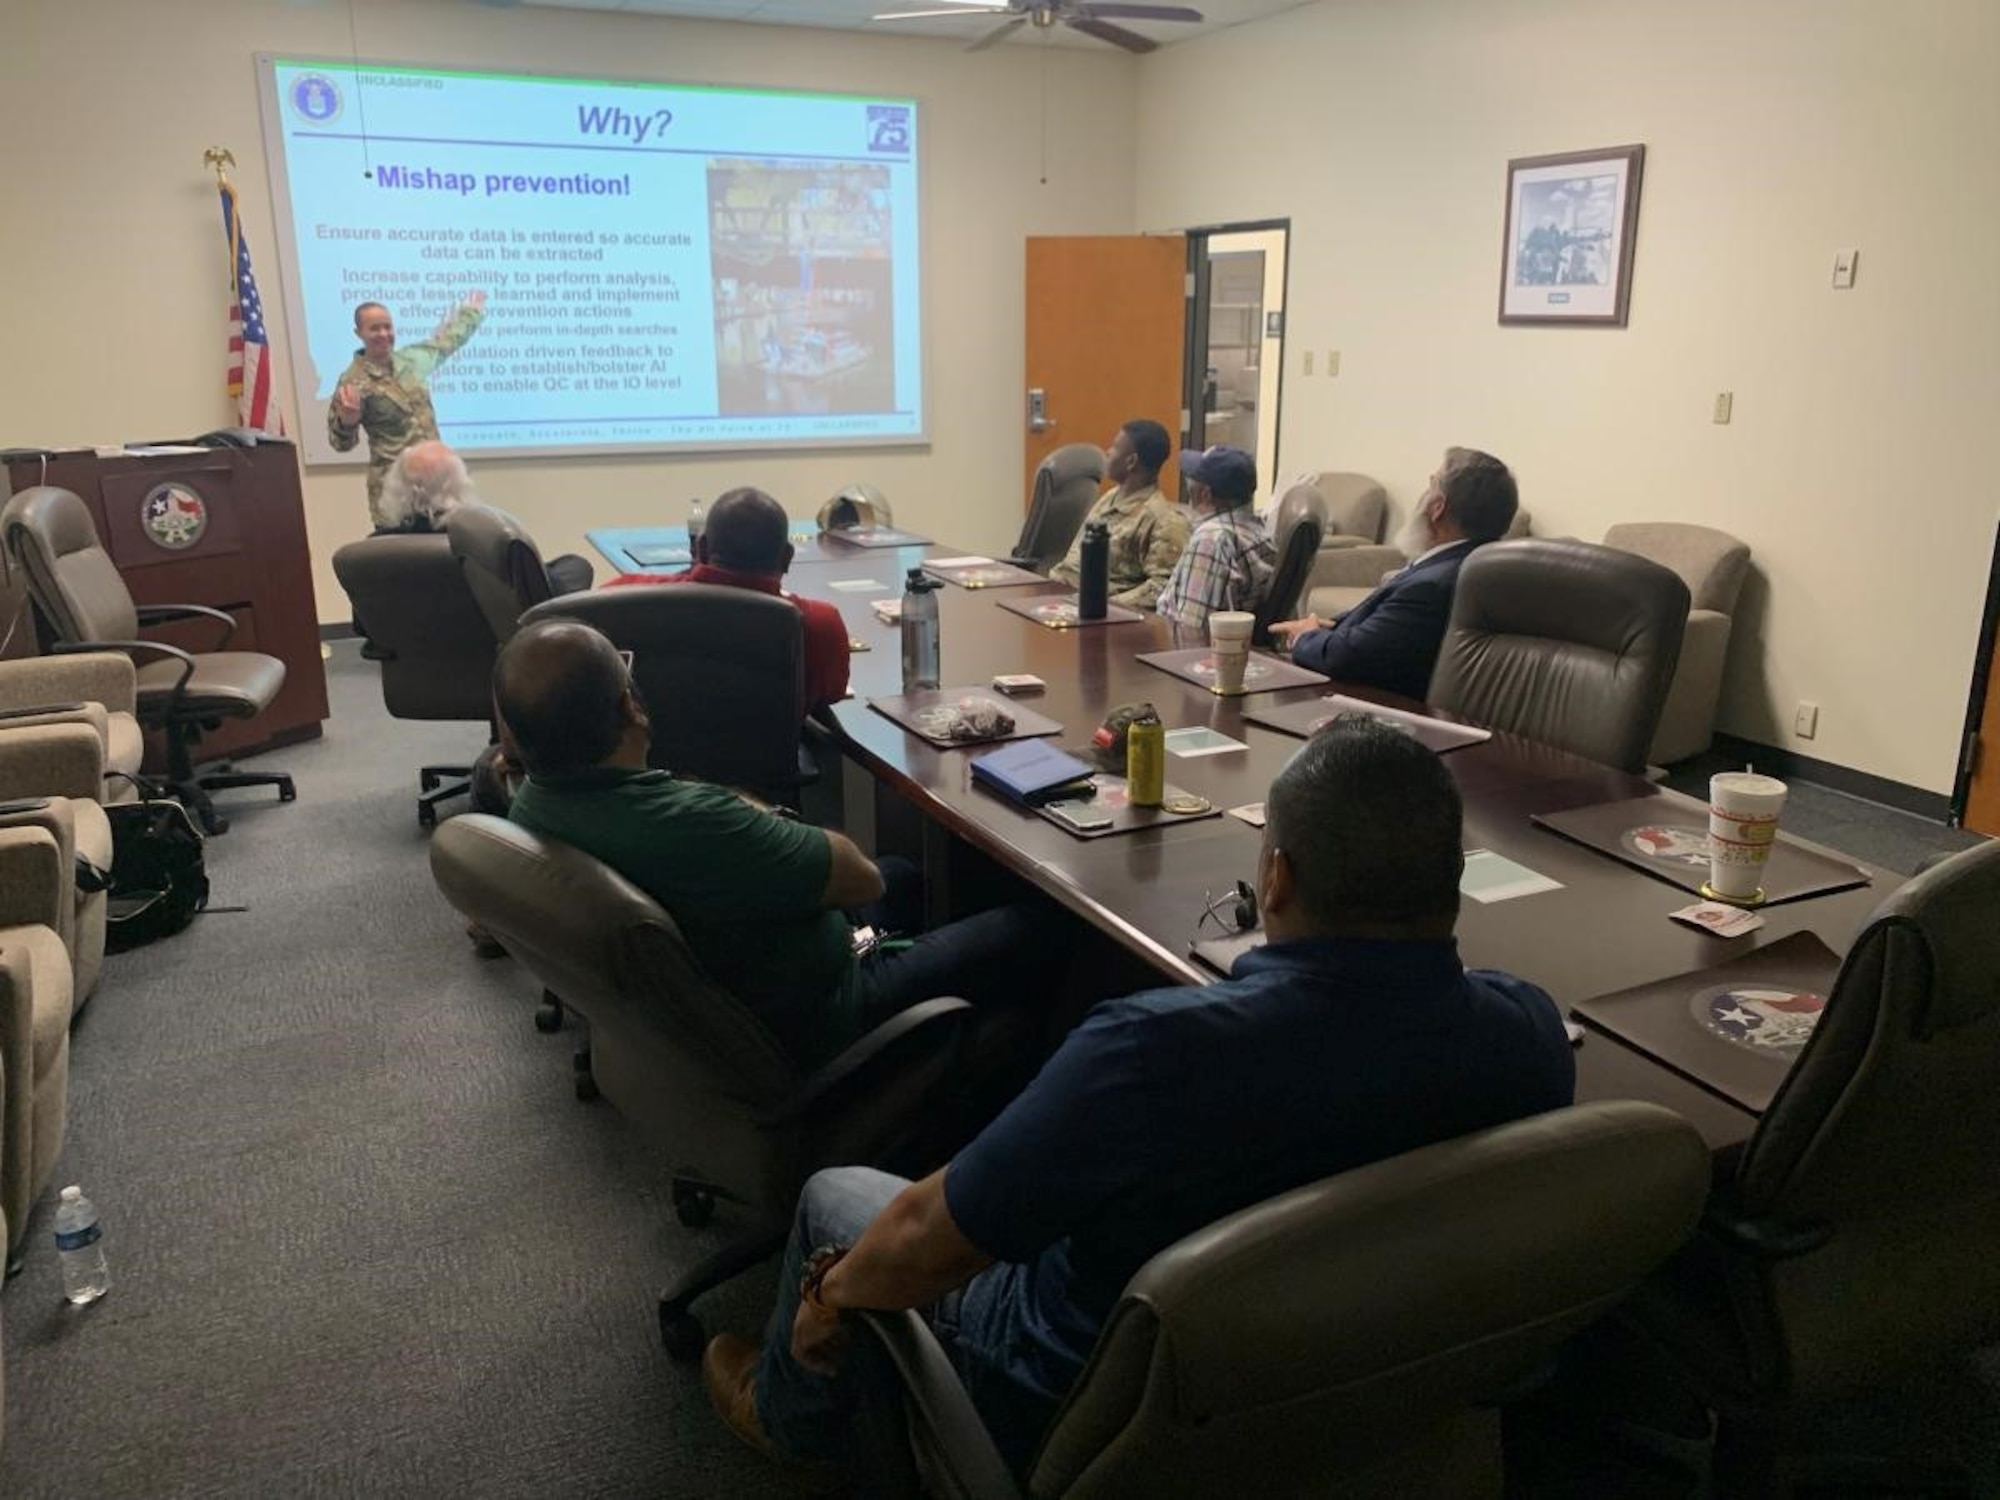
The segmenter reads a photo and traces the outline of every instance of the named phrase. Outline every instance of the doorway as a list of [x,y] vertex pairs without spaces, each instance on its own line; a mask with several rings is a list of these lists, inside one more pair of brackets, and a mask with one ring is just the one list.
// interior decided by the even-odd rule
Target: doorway
[[1960,764],[1954,792],[1953,814],[1962,827],[2000,837],[2000,534],[1997,533],[1969,703]]
[[1283,490],[1277,476],[1279,415],[1282,389],[1289,220],[1277,220],[1193,230],[1187,233],[1189,300],[1184,379],[1182,446],[1196,450],[1223,443],[1250,453],[1257,464],[1263,505],[1271,505]]

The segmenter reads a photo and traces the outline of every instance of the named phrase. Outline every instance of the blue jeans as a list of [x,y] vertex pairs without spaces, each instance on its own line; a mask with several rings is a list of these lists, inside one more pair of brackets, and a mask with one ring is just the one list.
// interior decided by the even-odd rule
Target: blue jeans
[[[858,1413],[899,1416],[902,1399],[901,1378],[871,1337],[857,1330],[838,1375],[826,1378],[795,1363],[789,1352],[804,1264],[814,1250],[826,1244],[852,1244],[909,1181],[871,1168],[845,1167],[817,1172],[802,1190],[757,1373],[757,1408],[764,1430],[780,1448],[798,1458],[852,1461],[856,1458],[853,1441]],[[980,1353],[976,1330],[960,1326],[969,1290],[1011,1268],[995,1266],[920,1312],[935,1334],[1003,1455],[1018,1474],[1024,1472],[1055,1408],[1013,1382]],[[898,1420],[885,1425],[900,1439]]]

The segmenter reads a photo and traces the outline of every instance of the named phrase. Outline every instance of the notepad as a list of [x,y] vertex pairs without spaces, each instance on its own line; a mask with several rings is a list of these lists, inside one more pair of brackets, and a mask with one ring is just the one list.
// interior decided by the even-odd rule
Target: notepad
[[1031,805],[1060,794],[1092,775],[1092,766],[1043,740],[1023,740],[982,756],[971,763],[972,778],[1014,801]]

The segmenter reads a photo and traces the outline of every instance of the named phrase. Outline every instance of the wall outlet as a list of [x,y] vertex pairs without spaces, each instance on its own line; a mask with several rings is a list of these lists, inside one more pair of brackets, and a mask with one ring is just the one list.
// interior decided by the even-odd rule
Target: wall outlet
[[1721,391],[1715,397],[1713,407],[1713,422],[1718,425],[1726,425],[1731,422],[1733,413],[1733,392]]
[[1340,372],[1341,354],[1337,349],[1331,349],[1326,352],[1325,373],[1328,377],[1337,377]]
[[1809,740],[1816,736],[1819,709],[1817,704],[1807,701],[1800,701],[1795,708],[1794,729],[1797,738]]
[[1309,377],[1314,374],[1314,356],[1312,350],[1306,350],[1303,355],[1302,375]]

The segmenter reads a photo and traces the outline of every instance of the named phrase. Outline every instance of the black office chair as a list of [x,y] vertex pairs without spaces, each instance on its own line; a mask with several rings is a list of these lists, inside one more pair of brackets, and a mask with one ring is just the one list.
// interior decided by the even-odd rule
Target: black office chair
[[1058,448],[1037,464],[1029,512],[1009,559],[1017,565],[1042,574],[1066,556],[1072,541],[1100,491],[1105,461],[1103,451],[1091,443],[1073,443]]
[[972,1008],[959,999],[932,999],[900,1012],[811,1073],[800,1071],[756,1018],[701,970],[669,914],[599,860],[498,818],[470,813],[441,826],[430,847],[431,868],[441,891],[458,911],[496,937],[528,972],[589,1022],[589,1044],[579,1055],[578,1096],[604,1098],[665,1147],[676,1164],[671,1191],[677,1217],[691,1228],[707,1223],[719,1198],[744,1203],[755,1215],[746,1234],[677,1278],[659,1299],[661,1335],[676,1359],[698,1359],[706,1340],[690,1305],[700,1295],[763,1261],[784,1242],[799,1191],[812,1172],[824,1166],[863,1163],[917,1175],[936,1166],[956,1143],[941,1133],[942,1122],[959,1120],[950,1097],[961,1082],[956,1063]]
[[[494,739],[490,682],[497,644],[488,619],[474,599],[445,533],[376,536],[344,545],[331,559],[335,575],[350,599],[355,619],[364,621],[379,665],[385,706],[393,718],[477,722],[486,725],[486,741]],[[426,828],[436,825],[438,804],[469,793],[472,767],[469,763],[419,767],[418,823]]]
[[1676,669],[1690,604],[1689,588],[1676,573],[1634,554],[1582,542],[1526,539],[1482,545],[1464,562],[1458,575],[1452,615],[1427,694],[1428,702],[1495,729],[1505,730],[1637,774],[1642,773]]
[[892,508],[880,489],[871,484],[861,483],[848,486],[822,506],[817,515],[817,525],[821,531],[873,526],[891,526],[893,522]]
[[1278,559],[1268,592],[1256,610],[1252,641],[1261,646],[1271,646],[1270,626],[1276,621],[1292,618],[1311,574],[1327,525],[1327,506],[1319,491],[1310,484],[1297,484],[1287,491],[1273,516],[1271,530]]
[[559,597],[537,605],[521,617],[524,625],[554,618],[575,619],[596,627],[620,649],[633,652],[633,677],[652,719],[650,763],[683,775],[741,788],[767,800],[796,807],[801,788],[811,778],[800,760],[800,731],[805,717],[803,626],[797,609],[786,599],[750,590],[706,584],[675,583],[631,586]]
[[[198,605],[137,605],[98,536],[88,508],[74,492],[38,485],[16,493],[0,515],[6,549],[25,574],[46,648],[53,654],[115,649],[135,659],[137,717],[144,727],[161,730],[166,741],[169,785],[210,834],[225,832],[229,823],[215,811],[212,791],[261,786],[276,787],[281,801],[296,800],[292,777],[282,772],[241,772],[225,765],[197,772],[193,754],[203,734],[229,718],[253,718],[274,702],[286,678],[284,661],[264,653],[225,650],[238,622],[224,611]],[[201,653],[138,638],[140,627],[204,619],[221,627],[213,648]]]
[[[2000,1118],[2000,842],[1987,842],[1937,864],[1886,898],[1848,953],[1816,1027],[1752,1137],[1716,1180],[1700,1234],[1629,1303],[1623,1316],[1669,1355],[1717,1415],[1716,1494],[1781,1500],[1819,1463],[1842,1458],[1827,1451],[1827,1416],[1851,1401],[1944,1378],[1977,1382],[1959,1363],[2000,1339],[2000,1175],[1994,1152]],[[1902,1461],[1876,1478],[1924,1481]],[[1961,1492],[1943,1476],[1923,1494]],[[1840,1465],[1861,1479],[1866,1465]]]
[[452,555],[458,562],[471,595],[487,621],[495,642],[502,645],[516,632],[522,613],[554,596],[553,586],[534,541],[511,515],[492,506],[459,506],[446,521],[446,534]]

